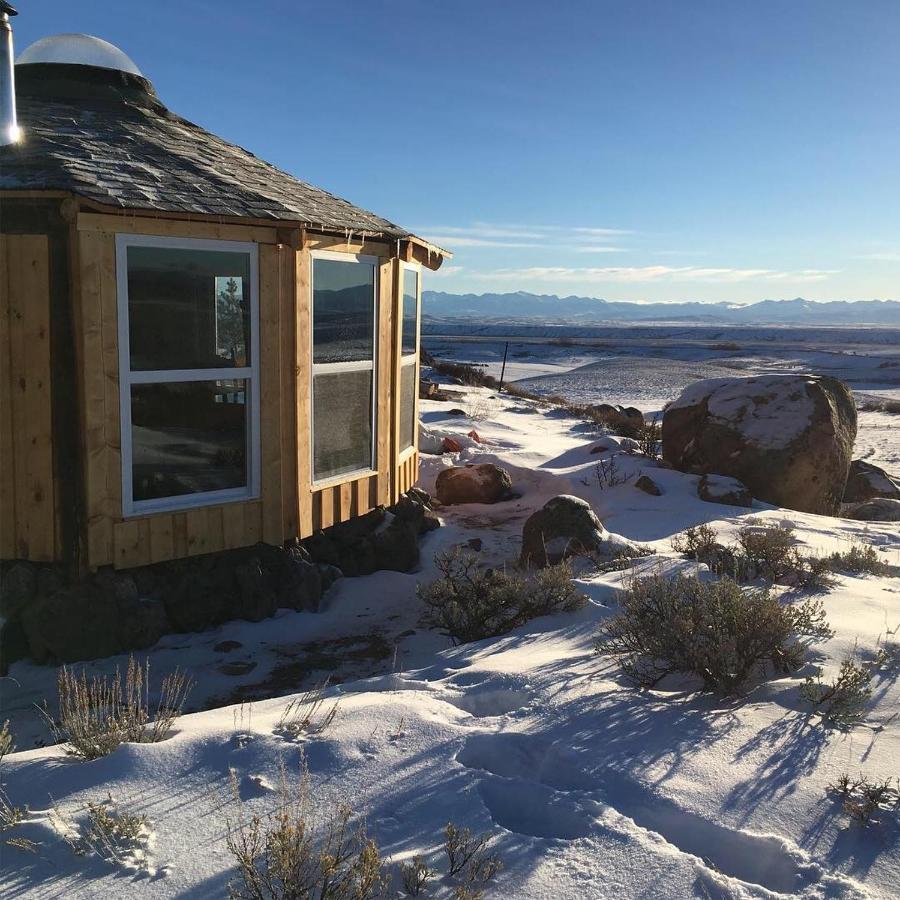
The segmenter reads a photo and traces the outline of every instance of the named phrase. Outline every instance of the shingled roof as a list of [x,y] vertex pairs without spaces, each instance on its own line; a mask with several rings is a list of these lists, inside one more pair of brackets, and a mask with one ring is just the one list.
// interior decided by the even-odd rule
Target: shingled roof
[[330,230],[378,233],[394,238],[410,237],[408,230],[286,173],[241,148],[170,112],[159,100],[149,81],[127,73],[80,65],[34,64],[16,67],[18,112],[25,139],[18,144],[0,148],[0,189],[66,191],[110,207],[284,221]]

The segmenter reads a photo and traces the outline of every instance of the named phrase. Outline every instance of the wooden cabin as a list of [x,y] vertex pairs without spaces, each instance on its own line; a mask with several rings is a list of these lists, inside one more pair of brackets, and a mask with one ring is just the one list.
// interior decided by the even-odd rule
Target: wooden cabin
[[21,54],[14,71],[21,138],[0,153],[0,558],[65,563],[77,574],[108,565],[125,568],[256,544],[279,545],[393,502],[416,481],[419,309],[423,269],[437,269],[447,254],[391,222],[301,181],[168,110],[131,60],[114,46],[86,35],[45,38]]

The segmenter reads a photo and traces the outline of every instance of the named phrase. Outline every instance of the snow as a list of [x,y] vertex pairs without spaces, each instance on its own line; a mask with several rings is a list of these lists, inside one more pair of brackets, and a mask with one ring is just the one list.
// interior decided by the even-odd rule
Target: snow
[[[191,702],[216,707],[182,716],[169,739],[157,744],[127,744],[95,762],[77,762],[58,747],[34,746],[41,724],[30,704],[52,695],[54,669],[17,662],[3,686],[3,702],[21,750],[2,761],[2,782],[11,802],[30,807],[24,822],[8,833],[38,842],[37,853],[1,847],[0,895],[27,897],[113,897],[136,890],[143,897],[223,898],[236,871],[224,839],[240,808],[264,814],[273,809],[282,765],[294,774],[305,757],[315,801],[346,801],[362,816],[392,870],[419,852],[442,871],[442,830],[448,821],[489,833],[506,866],[486,897],[544,898],[889,898],[900,883],[900,826],[896,817],[866,828],[850,823],[826,788],[841,773],[895,776],[900,752],[900,668],[881,670],[864,724],[846,733],[823,729],[808,713],[798,689],[816,664],[831,678],[847,651],[873,655],[900,623],[900,585],[896,576],[838,576],[836,585],[821,596],[836,637],[816,648],[804,670],[749,686],[746,696],[722,702],[685,681],[639,692],[594,647],[598,625],[616,610],[616,596],[629,572],[579,573],[579,584],[591,600],[581,611],[536,620],[506,636],[459,646],[421,625],[415,586],[435,578],[434,553],[479,538],[485,565],[509,565],[518,555],[523,521],[555,494],[571,494],[588,502],[609,531],[654,551],[634,564],[638,574],[696,571],[696,565],[672,552],[671,535],[707,521],[727,540],[749,521],[790,523],[803,550],[822,553],[846,549],[857,539],[875,545],[886,562],[900,567],[900,529],[892,523],[865,523],[788,511],[758,503],[750,510],[699,501],[696,477],[660,467],[557,411],[501,395],[488,418],[448,417],[449,404],[421,401],[423,420],[436,433],[481,436],[456,455],[422,456],[422,486],[429,490],[444,465],[494,462],[510,470],[516,496],[495,505],[465,505],[440,510],[446,525],[424,538],[420,571],[338,580],[320,613],[285,613],[258,624],[235,622],[201,635],[170,635],[149,651],[151,678],[180,664],[198,681]],[[115,809],[147,816],[149,840],[141,864],[126,868],[74,853],[62,833],[83,823],[86,806],[109,798]],[[296,693],[322,681],[327,669],[332,675],[325,702],[339,702],[335,723],[321,735],[293,737],[278,729],[279,720]],[[302,648],[348,636],[388,649],[329,667]],[[601,489],[593,467],[612,457],[626,482]],[[220,663],[235,657],[257,663],[247,675],[225,676]],[[663,494],[651,497],[633,487],[640,471],[651,473]],[[270,698],[240,703],[228,699],[268,683]],[[439,878],[424,896],[450,900],[453,883]],[[467,393],[471,411],[494,395],[475,388]],[[112,671],[123,659],[96,660],[91,671]],[[214,649],[224,639],[243,645],[227,653]]]
[[[816,379],[802,379],[792,375],[767,375],[725,379],[708,379],[689,385],[669,408],[682,408],[696,405],[707,397],[707,411],[711,419],[720,421],[724,424],[739,422],[742,436],[755,445],[775,449],[784,449],[808,428],[815,408],[812,398],[805,392],[801,395],[798,390],[801,383],[814,384]],[[765,398],[764,402],[756,402],[757,395]]]

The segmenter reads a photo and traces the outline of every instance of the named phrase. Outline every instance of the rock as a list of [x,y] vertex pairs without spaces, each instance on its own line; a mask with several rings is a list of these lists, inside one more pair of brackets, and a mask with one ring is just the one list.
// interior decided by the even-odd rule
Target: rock
[[634,407],[620,407],[617,408],[621,415],[630,420],[636,424],[640,425],[644,424],[644,415],[641,410]]
[[256,661],[229,661],[219,666],[218,671],[225,675],[234,676],[241,676],[247,674],[257,667]]
[[459,408],[452,408],[445,413],[449,416],[465,416],[467,415],[466,411]]
[[846,481],[856,430],[856,408],[850,391],[841,381],[825,376],[799,375],[766,375],[741,378],[711,379],[689,386],[664,413],[662,431],[663,457],[679,470],[699,474],[714,473],[736,477],[746,484],[753,496],[773,504],[807,512],[834,515],[838,510]]
[[699,482],[697,491],[700,499],[709,502],[748,508],[752,506],[752,495],[748,488],[740,481],[734,478],[713,474],[702,476]]
[[843,496],[843,503],[859,503],[881,497],[892,499],[900,499],[900,484],[881,468],[861,460],[853,460],[850,465],[847,481]]
[[467,433],[467,436],[473,440],[477,443],[482,443],[481,439],[477,432],[473,429]]
[[602,403],[591,406],[590,409],[599,416],[604,417],[615,417],[618,413],[618,409],[613,405],[605,403]]
[[419,380],[419,399],[430,399],[439,393],[439,388],[436,383],[422,379]]
[[17,620],[25,608],[32,603],[36,593],[37,577],[35,566],[30,563],[22,561],[14,563],[4,575],[0,576],[0,617],[9,620]]
[[454,453],[461,452],[462,447],[458,440],[450,436],[446,436],[442,439],[441,446],[441,451],[443,452]]
[[663,493],[656,483],[649,477],[645,475],[641,475],[634,483],[634,486],[638,489],[652,496],[659,496]]
[[28,641],[30,655],[38,662],[67,662],[111,656],[124,650],[119,635],[119,611],[115,599],[107,592],[87,583],[82,583],[47,596],[39,597],[23,611],[22,622]]
[[408,572],[418,565],[419,559],[418,536],[419,532],[416,522],[395,518],[386,528],[376,533],[372,538],[374,546],[377,569],[402,572]]
[[172,631],[163,602],[158,599],[135,599],[118,603],[118,638],[120,646],[125,650],[146,649],[156,644],[163,636]]
[[234,640],[225,640],[216,644],[213,648],[214,652],[227,653],[241,648],[244,646],[241,642]]
[[848,518],[867,521],[876,521],[889,522],[900,521],[900,500],[888,498],[876,498],[850,507],[845,510],[844,516]]
[[483,546],[483,542],[481,538],[476,537],[469,539],[466,543],[467,547],[475,552],[480,552]]
[[441,471],[437,477],[435,486],[437,499],[443,504],[447,505],[467,503],[481,503],[488,504],[495,503],[503,499],[510,493],[512,486],[511,479],[507,471],[492,463],[484,463],[448,468]]
[[532,514],[524,524],[520,560],[521,565],[541,567],[556,563],[570,556],[578,554],[592,554],[608,560],[634,549],[628,543],[609,534],[588,504],[579,498],[569,495],[559,495],[548,501],[543,508]]
[[0,626],[0,676],[6,676],[11,664],[29,655],[29,643],[23,626],[20,621],[5,621]]

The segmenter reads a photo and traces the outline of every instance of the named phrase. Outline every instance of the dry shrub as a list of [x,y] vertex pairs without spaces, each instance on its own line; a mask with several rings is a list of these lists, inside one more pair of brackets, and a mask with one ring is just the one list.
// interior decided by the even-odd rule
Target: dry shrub
[[871,682],[873,675],[873,667],[859,662],[854,652],[842,661],[838,674],[830,683],[822,682],[821,669],[813,676],[807,677],[801,689],[801,697],[812,705],[819,714],[823,723],[831,724],[839,728],[847,729],[861,720],[872,695]]
[[469,642],[503,634],[537,617],[563,611],[574,611],[585,604],[586,598],[573,584],[571,567],[565,562],[544,568],[529,576],[518,570],[481,569],[475,555],[456,548],[434,558],[441,577],[427,586],[418,588],[418,595],[426,606],[428,620],[444,629],[458,642]]
[[499,855],[489,853],[487,848],[491,835],[486,833],[478,836],[473,835],[469,828],[458,828],[453,822],[448,822],[445,831],[445,850],[448,860],[448,875],[452,877],[461,876],[465,882],[456,889],[457,900],[477,900],[483,896],[483,888],[504,868]]
[[878,552],[874,546],[860,542],[854,542],[848,550],[842,553],[834,552],[828,558],[829,564],[832,570],[848,572],[854,574],[864,574],[884,575],[890,571],[890,566],[879,557]]
[[322,735],[333,723],[336,717],[339,705],[339,700],[330,705],[325,702],[324,692],[328,685],[328,681],[313,687],[290,702],[279,720],[276,730],[296,739],[305,734],[316,736]]
[[652,459],[659,457],[659,446],[662,439],[662,427],[660,417],[657,413],[651,420],[646,420],[637,427],[637,432],[634,438],[638,441],[639,447],[639,453]]
[[234,900],[370,900],[384,895],[389,885],[376,843],[368,837],[363,825],[351,825],[351,808],[345,805],[333,806],[323,810],[314,807],[310,796],[308,772],[304,764],[298,784],[292,788],[283,770],[279,790],[278,805],[266,820],[258,815],[228,823],[227,847],[238,864],[238,876],[229,887],[229,896]]
[[77,674],[64,665],[58,672],[59,722],[55,721],[44,708],[44,713],[55,740],[66,745],[67,752],[86,760],[92,760],[109,754],[124,742],[154,743],[165,739],[180,714],[193,683],[178,669],[162,678],[158,703],[151,721],[149,698],[149,660],[142,668],[132,656],[129,660],[123,685],[121,674],[118,668],[113,676],[95,675],[89,678],[84,670]]
[[3,758],[14,751],[15,747],[12,735],[9,729],[9,723],[7,719],[0,727],[0,762],[2,762]]
[[429,880],[437,873],[426,864],[425,858],[420,855],[416,855],[411,862],[401,864],[400,871],[404,891],[409,896],[419,896]]
[[835,782],[827,787],[830,792],[838,795],[843,800],[842,807],[845,813],[862,824],[867,825],[885,812],[897,813],[900,809],[900,778],[887,777],[880,780],[870,780],[868,776],[862,775],[855,780],[845,773]]
[[80,855],[93,853],[113,865],[146,869],[148,865],[146,853],[150,837],[150,828],[145,816],[116,810],[110,797],[104,802],[87,804],[88,814],[87,821],[79,838],[71,842],[74,851]]
[[670,673],[690,673],[701,677],[705,689],[721,695],[731,695],[737,692],[749,677],[769,662],[777,672],[789,672],[802,664],[807,642],[831,637],[820,601],[808,600],[799,604],[783,606],[768,588],[743,589],[729,577],[713,583],[679,575],[670,579],[659,575],[631,580],[620,601],[621,612],[601,626],[597,650],[615,657],[625,673],[644,686],[652,686]]

